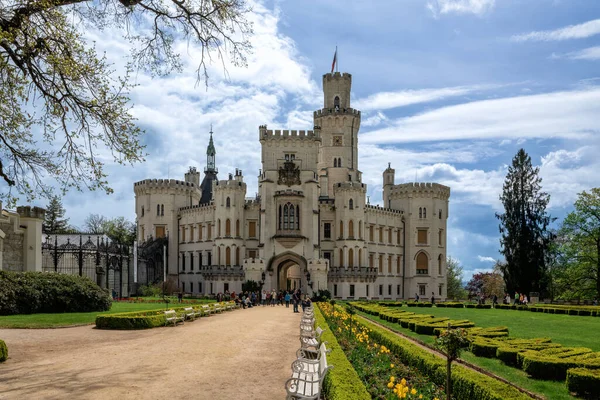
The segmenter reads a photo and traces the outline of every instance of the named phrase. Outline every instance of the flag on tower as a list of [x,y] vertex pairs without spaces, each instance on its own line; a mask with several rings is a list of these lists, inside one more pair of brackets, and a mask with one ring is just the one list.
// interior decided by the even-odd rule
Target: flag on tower
[[333,60],[331,69],[331,73],[335,72],[334,71],[335,66],[337,62],[337,47],[336,45],[336,49],[335,51]]

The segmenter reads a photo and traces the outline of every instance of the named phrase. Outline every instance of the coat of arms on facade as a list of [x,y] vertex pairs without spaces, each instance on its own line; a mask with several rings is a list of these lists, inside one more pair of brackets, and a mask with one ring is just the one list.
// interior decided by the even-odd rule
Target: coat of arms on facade
[[290,186],[295,185],[301,185],[300,176],[300,171],[298,167],[291,161],[285,161],[283,167],[280,167],[279,171],[279,175],[278,184]]

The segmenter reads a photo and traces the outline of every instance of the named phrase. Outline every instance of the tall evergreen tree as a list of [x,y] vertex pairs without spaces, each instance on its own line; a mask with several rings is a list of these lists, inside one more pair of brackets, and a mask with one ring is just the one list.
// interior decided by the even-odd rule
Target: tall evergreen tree
[[524,149],[520,149],[514,158],[507,174],[500,199],[503,203],[505,212],[501,214],[496,213],[496,217],[500,220],[501,246],[501,252],[507,261],[501,267],[507,290],[511,293],[517,291],[521,293],[540,292],[543,296],[546,292],[547,283],[546,274],[546,254],[551,238],[548,226],[553,220],[545,211],[551,196],[541,190],[541,179],[539,175],[539,167],[532,168],[531,159]]
[[43,232],[51,234],[60,233],[66,233],[69,229],[68,218],[64,218],[65,214],[65,210],[62,204],[61,199],[57,196],[52,196],[46,210],[45,219],[43,225]]

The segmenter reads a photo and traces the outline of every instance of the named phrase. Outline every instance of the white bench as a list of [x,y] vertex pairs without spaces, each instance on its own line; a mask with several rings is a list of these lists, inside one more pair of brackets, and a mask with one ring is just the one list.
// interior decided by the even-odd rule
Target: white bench
[[181,322],[183,323],[185,319],[185,315],[178,315],[176,311],[174,310],[166,310],[168,311],[164,311],[165,319],[165,326],[172,322],[174,327],[175,325],[176,327],[177,322]]
[[319,349],[319,357],[315,360],[297,360],[292,363],[292,377],[286,382],[285,386],[288,400],[293,399],[311,399],[315,400],[319,399],[323,381],[329,369],[334,367],[327,364],[327,350],[322,343]]
[[224,308],[221,303],[216,303],[213,308],[214,312],[217,313],[222,313],[224,309]]
[[188,307],[184,308],[184,315],[186,319],[194,320],[195,318],[203,316],[202,315],[202,311],[200,310],[196,310],[192,307]]
[[321,344],[321,335],[325,331],[318,326],[314,332],[310,332],[305,330],[301,330],[300,339],[301,344],[301,348],[313,348],[318,349]]
[[205,304],[204,306],[203,304],[201,308],[204,313],[205,314],[210,316],[211,313],[214,313],[214,311],[209,305]]

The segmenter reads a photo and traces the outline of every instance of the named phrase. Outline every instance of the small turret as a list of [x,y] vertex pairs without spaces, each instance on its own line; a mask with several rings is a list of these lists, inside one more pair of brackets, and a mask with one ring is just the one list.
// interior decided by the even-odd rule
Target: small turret
[[391,168],[391,163],[388,163],[388,167],[383,173],[383,195],[384,207],[389,208],[390,206],[390,198],[391,190],[394,184],[395,178],[395,170]]
[[185,182],[193,183],[194,185],[199,186],[200,182],[199,183],[200,174],[196,169],[196,168],[190,166],[188,171],[185,175]]

